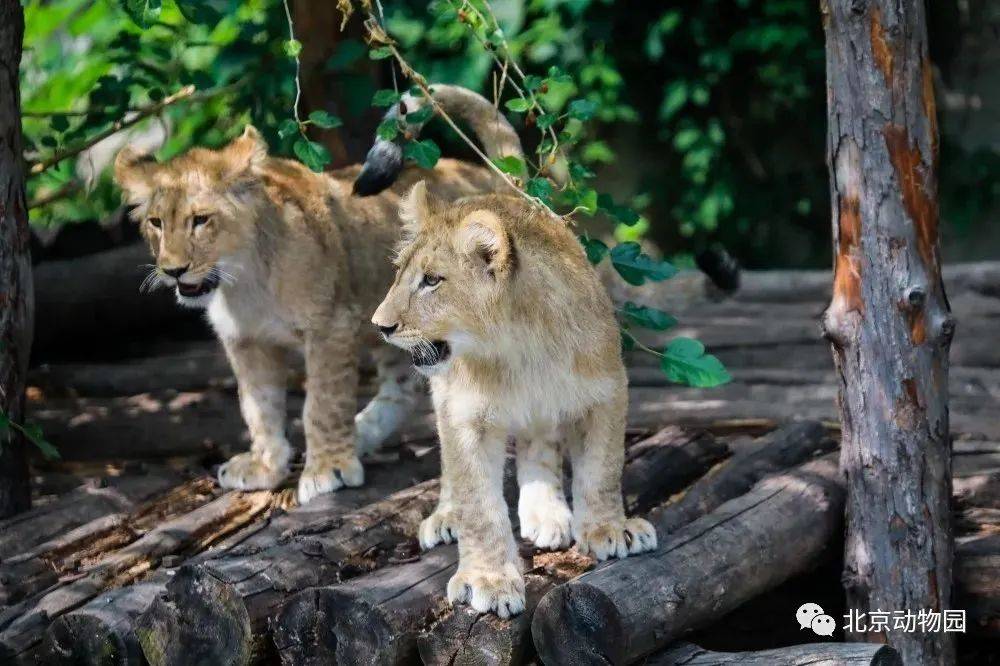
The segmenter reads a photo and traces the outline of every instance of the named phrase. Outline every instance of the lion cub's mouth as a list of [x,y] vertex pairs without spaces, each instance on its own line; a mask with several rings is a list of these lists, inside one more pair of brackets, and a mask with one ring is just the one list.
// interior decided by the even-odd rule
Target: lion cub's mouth
[[428,345],[421,345],[411,350],[411,355],[413,364],[418,367],[428,367],[436,365],[446,360],[450,357],[451,351],[449,343],[445,341],[435,341]]
[[188,298],[196,298],[207,294],[214,290],[219,284],[219,278],[213,273],[209,273],[199,284],[191,285],[178,281],[176,284],[178,295]]

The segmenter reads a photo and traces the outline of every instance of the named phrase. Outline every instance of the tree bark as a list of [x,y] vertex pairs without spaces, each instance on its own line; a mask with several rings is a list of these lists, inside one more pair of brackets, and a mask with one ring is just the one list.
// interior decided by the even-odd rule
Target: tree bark
[[[944,290],[940,267],[936,168],[938,159],[936,116],[924,4],[917,0],[823,0],[828,82],[828,157],[830,170],[835,262],[832,299],[824,317],[825,334],[831,343],[840,381],[840,408],[843,431],[841,464],[848,478],[847,531],[844,578],[849,608],[863,614],[873,610],[936,610],[948,609],[951,596],[950,444],[947,393],[949,347],[955,325]],[[955,658],[953,635],[946,633],[871,632],[848,639],[887,642],[899,651],[905,663],[951,664]]]
[[[19,93],[19,73],[24,27],[23,9],[17,0],[0,0],[0,415],[17,424],[24,424],[24,391],[33,325],[33,297],[28,220],[25,192]],[[14,428],[0,428],[0,519],[30,508],[30,491],[25,439]]]

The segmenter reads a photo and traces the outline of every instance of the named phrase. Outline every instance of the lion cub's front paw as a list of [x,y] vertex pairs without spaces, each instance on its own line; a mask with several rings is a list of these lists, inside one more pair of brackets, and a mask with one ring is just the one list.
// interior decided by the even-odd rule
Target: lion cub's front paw
[[571,528],[572,516],[571,511],[565,500],[551,494],[531,494],[522,490],[518,511],[521,537],[532,541],[536,547],[543,549],[563,549],[569,547],[572,535]]
[[418,538],[422,549],[428,550],[440,544],[448,544],[458,540],[457,513],[453,508],[439,505],[432,514],[421,522],[418,531]]
[[617,522],[593,524],[585,524],[576,536],[576,548],[584,554],[590,554],[600,561],[613,557],[621,558],[655,549],[657,545],[657,538],[655,529],[646,519],[633,518]]
[[297,497],[299,504],[304,504],[318,495],[329,492],[335,491],[343,487],[358,487],[364,483],[364,469],[359,459],[354,454],[350,454],[338,457],[326,456],[307,462],[299,479]]
[[254,454],[249,451],[235,456],[219,467],[217,476],[220,486],[227,489],[248,490],[270,490],[278,487],[288,474],[287,465],[272,466],[267,464]]
[[452,605],[465,602],[479,613],[493,612],[502,618],[508,618],[523,611],[525,607],[525,587],[523,578],[513,563],[507,563],[500,570],[489,568],[459,565],[458,571],[449,581],[447,587],[448,600]]

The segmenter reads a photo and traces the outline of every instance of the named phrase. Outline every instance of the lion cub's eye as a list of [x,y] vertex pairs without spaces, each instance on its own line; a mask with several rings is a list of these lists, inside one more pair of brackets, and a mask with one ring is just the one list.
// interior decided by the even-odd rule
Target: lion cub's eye
[[156,217],[152,217],[147,220],[153,227],[158,229],[162,227],[162,220]]
[[433,287],[437,285],[445,279],[443,277],[429,274],[424,274],[420,284],[421,287]]
[[207,223],[209,219],[209,215],[194,215],[192,218],[192,226],[197,227],[201,226]]

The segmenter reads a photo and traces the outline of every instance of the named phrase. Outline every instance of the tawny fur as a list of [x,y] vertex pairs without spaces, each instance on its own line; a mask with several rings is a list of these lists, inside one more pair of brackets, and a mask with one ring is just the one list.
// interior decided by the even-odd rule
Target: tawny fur
[[[563,548],[574,538],[578,549],[605,560],[655,548],[656,533],[646,520],[625,518],[621,494],[627,391],[620,339],[610,300],[575,236],[566,227],[515,196],[488,195],[444,201],[418,182],[403,204],[404,240],[399,249],[395,281],[373,318],[390,343],[412,351],[446,341],[451,354],[424,371],[429,377],[442,447],[442,490],[438,508],[420,527],[420,540],[425,549],[458,536],[461,563],[447,590],[451,602],[467,601],[477,610],[507,616],[524,608],[524,586],[501,483],[505,443],[511,435],[517,441],[517,470],[520,492],[518,511],[521,534],[543,548]],[[573,467],[573,510],[568,507],[562,484],[562,452],[569,453]]]
[[[358,455],[373,448],[405,417],[405,411],[388,412],[377,407],[412,407],[416,385],[405,354],[375,344],[381,389],[371,405],[356,418],[359,353],[376,339],[367,321],[392,278],[391,254],[400,232],[399,197],[419,179],[443,196],[454,197],[491,190],[495,183],[488,169],[445,158],[433,170],[405,169],[395,185],[378,196],[363,199],[351,195],[351,185],[362,167],[354,166],[321,175],[296,162],[269,157],[259,133],[249,126],[243,135],[219,151],[197,148],[162,164],[126,147],[117,158],[114,174],[158,264],[152,280],[177,289],[181,305],[204,308],[229,357],[239,385],[240,406],[252,438],[251,451],[236,456],[219,470],[223,487],[242,489],[276,488],[287,475],[291,450],[285,436],[285,386],[290,353],[304,353],[307,373],[306,400],[303,417],[307,447],[305,467],[297,488],[300,503],[326,491],[363,484],[364,473]],[[449,109],[459,116],[496,111],[483,97],[464,95],[461,109]],[[186,297],[180,289],[215,284],[217,289]],[[506,121],[494,130],[517,138]],[[483,143],[503,146],[511,143],[491,138]]]

